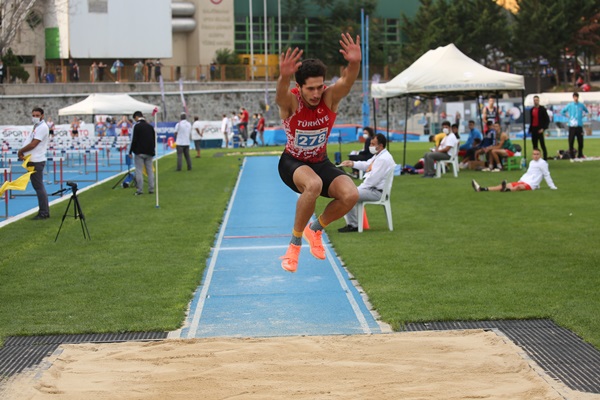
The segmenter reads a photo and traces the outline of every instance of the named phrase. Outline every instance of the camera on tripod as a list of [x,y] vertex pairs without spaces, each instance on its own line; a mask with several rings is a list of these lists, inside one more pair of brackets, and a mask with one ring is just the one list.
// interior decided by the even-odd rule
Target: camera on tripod
[[[74,211],[73,215],[75,219],[79,218],[81,223],[84,239],[91,239],[85,220],[85,217],[81,208],[77,195],[78,183],[71,181],[67,181],[66,184],[70,189],[72,193],[71,198],[70,198],[66,209],[63,215],[61,223],[55,238],[55,243],[57,240],[59,235],[65,219],[68,214],[72,201],[74,204]],[[65,188],[58,191],[61,193],[69,189]]]

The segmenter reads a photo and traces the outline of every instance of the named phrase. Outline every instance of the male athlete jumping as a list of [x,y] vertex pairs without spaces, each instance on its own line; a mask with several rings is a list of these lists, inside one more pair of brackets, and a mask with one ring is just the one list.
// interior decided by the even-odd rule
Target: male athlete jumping
[[[286,146],[279,163],[279,174],[286,185],[300,194],[297,204],[291,242],[285,255],[281,257],[283,269],[290,272],[296,272],[303,237],[309,243],[311,255],[319,259],[325,259],[325,252],[322,242],[322,229],[334,221],[342,217],[353,208],[358,199],[358,191],[353,181],[327,158],[327,141],[336,118],[339,103],[350,91],[359,74],[361,58],[360,38],[356,36],[356,41],[347,33],[341,35],[340,52],[348,63],[341,76],[332,86],[328,87],[324,84],[326,66],[318,59],[301,60],[303,51],[296,48],[281,54],[279,64],[280,72],[276,92],[276,97],[287,138]],[[318,219],[309,225],[310,219],[315,210],[316,201],[319,196],[332,198]],[[296,86],[290,90],[291,77],[295,75]]]

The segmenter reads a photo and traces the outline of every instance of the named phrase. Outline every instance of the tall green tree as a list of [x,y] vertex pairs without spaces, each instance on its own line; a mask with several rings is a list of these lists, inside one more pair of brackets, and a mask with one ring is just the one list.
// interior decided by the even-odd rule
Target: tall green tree
[[493,1],[489,0],[421,0],[421,4],[416,15],[412,20],[402,15],[402,31],[405,42],[402,49],[402,58],[398,63],[405,68],[428,50],[453,43],[468,56],[483,64],[497,66],[498,58],[502,56],[509,43],[507,12]]
[[[515,24],[513,28],[512,42],[513,53],[517,60],[526,65],[531,65],[535,75],[538,68],[539,60],[545,57],[556,72],[557,83],[568,81],[568,74],[574,66],[567,61],[571,56],[575,57],[582,51],[591,51],[598,42],[594,40],[594,32],[597,32],[597,16],[599,7],[597,3],[587,0],[561,0],[550,2],[544,2],[540,0],[518,0],[519,10],[515,17]],[[574,74],[573,80],[577,78]]]
[[402,20],[401,31],[404,41],[401,50],[401,56],[397,63],[400,69],[406,68],[428,50],[432,48],[435,37],[433,34],[436,29],[436,24],[441,23],[441,11],[436,4],[440,4],[434,0],[420,0],[420,5],[414,19],[409,19],[404,13],[401,17]]
[[[311,53],[310,57],[315,57],[320,59],[328,65],[333,65],[342,66],[346,64],[345,60],[339,51],[340,47],[339,42],[340,36],[342,32],[347,32],[355,38],[361,34],[361,10],[364,10],[365,15],[373,15],[377,5],[377,0],[339,0],[335,1],[317,1],[320,8],[320,15],[318,24],[322,39],[310,44]],[[370,25],[370,43],[375,44],[377,40],[381,37],[381,28],[376,26]]]

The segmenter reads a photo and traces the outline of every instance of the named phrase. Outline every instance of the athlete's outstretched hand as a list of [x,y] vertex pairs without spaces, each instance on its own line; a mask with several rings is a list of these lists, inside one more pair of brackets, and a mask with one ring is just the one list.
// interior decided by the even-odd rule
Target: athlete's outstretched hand
[[358,35],[356,38],[356,43],[353,39],[348,33],[342,33],[342,38],[340,42],[341,47],[340,52],[344,57],[344,59],[350,63],[357,63],[361,61],[361,53],[360,38]]
[[280,57],[279,64],[280,76],[284,77],[288,77],[294,75],[302,63],[300,61],[301,57],[303,53],[303,50],[299,50],[297,47],[293,50],[289,47],[286,52],[281,54]]

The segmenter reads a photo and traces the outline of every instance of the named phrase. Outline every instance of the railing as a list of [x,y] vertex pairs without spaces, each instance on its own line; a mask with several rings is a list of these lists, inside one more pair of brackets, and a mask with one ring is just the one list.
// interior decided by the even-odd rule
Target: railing
[[[264,81],[266,73],[269,81],[277,79],[279,73],[278,66],[254,66],[254,74],[249,65],[208,65],[186,66],[160,66],[160,74],[156,74],[156,67],[145,66],[140,69],[130,64],[112,71],[109,65],[102,68],[93,69],[89,66],[80,66],[78,71],[66,65],[47,64],[44,68],[28,65],[21,67],[31,75],[26,83],[14,78],[11,74],[10,67],[5,67],[4,84],[35,83],[86,83],[109,82],[123,83],[142,82],[157,82],[161,74],[164,82],[177,82],[181,77],[185,81],[206,82],[249,81],[253,79],[257,81]],[[370,74],[380,74],[382,81],[388,81],[389,67],[370,66]],[[330,79],[336,76],[341,76],[344,67],[338,66],[331,66],[325,79]]]

